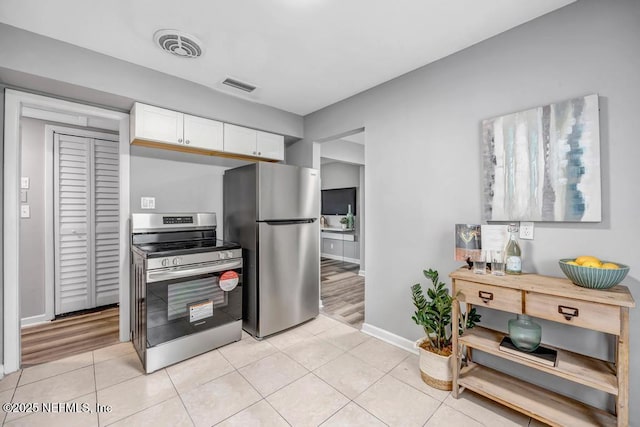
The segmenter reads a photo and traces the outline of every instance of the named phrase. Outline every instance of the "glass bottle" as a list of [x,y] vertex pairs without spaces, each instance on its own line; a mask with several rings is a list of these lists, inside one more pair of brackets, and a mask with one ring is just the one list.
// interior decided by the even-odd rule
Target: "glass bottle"
[[351,206],[351,204],[349,204],[348,207],[348,212],[346,216],[347,220],[347,228],[349,229],[353,229],[354,227],[354,217],[352,213]]
[[506,274],[520,275],[522,271],[521,250],[516,237],[516,233],[518,229],[515,224],[510,224],[508,230],[510,234],[509,240],[505,248],[505,270]]
[[520,351],[531,352],[537,349],[541,341],[541,326],[533,321],[528,315],[522,314],[517,314],[517,318],[509,320],[508,324],[509,336],[512,342]]

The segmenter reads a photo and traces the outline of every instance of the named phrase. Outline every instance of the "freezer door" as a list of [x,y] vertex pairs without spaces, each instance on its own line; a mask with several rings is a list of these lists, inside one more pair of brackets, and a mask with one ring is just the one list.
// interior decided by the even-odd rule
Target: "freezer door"
[[318,220],[311,222],[302,223],[280,222],[273,223],[265,222],[259,223],[258,282],[258,329],[256,336],[263,337],[281,331],[316,317],[319,313],[319,283],[320,279],[319,230]]
[[258,220],[319,218],[320,181],[319,171],[315,169],[272,163],[260,162],[258,166]]

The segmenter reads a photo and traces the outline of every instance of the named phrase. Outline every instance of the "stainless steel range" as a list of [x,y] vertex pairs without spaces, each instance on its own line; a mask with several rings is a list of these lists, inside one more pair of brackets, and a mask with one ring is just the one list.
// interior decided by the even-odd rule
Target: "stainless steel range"
[[242,251],[240,245],[216,239],[216,213],[184,213],[170,214],[132,214],[131,323],[132,340],[147,373],[241,339],[242,329]]

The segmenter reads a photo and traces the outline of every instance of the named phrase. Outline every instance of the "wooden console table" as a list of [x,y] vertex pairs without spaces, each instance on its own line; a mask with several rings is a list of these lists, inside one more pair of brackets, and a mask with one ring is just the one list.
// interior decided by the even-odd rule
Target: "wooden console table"
[[[455,399],[466,388],[546,423],[559,426],[629,426],[629,403],[629,309],[636,306],[628,287],[619,285],[607,290],[593,290],[576,286],[567,279],[530,274],[501,276],[475,274],[465,267],[451,273],[453,293],[459,301],[466,303],[467,311],[474,305],[519,314],[523,314],[615,335],[617,339],[615,363],[605,361],[558,348],[557,366],[551,367],[498,350],[505,333],[478,326],[459,336],[457,328],[453,328],[453,350],[457,361],[454,365],[452,394]],[[616,415],[610,413],[478,364],[472,358],[474,349],[614,395],[616,400]],[[458,303],[453,303],[453,319],[457,318],[461,309]],[[467,366],[462,366],[462,354],[466,346]]]

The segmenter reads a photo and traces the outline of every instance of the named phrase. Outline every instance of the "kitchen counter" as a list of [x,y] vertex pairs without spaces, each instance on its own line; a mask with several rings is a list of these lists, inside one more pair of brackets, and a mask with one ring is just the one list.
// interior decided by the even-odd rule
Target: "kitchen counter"
[[356,230],[353,228],[348,228],[344,229],[340,227],[341,228],[335,227],[323,227],[319,230],[323,231],[334,232],[350,232]]

